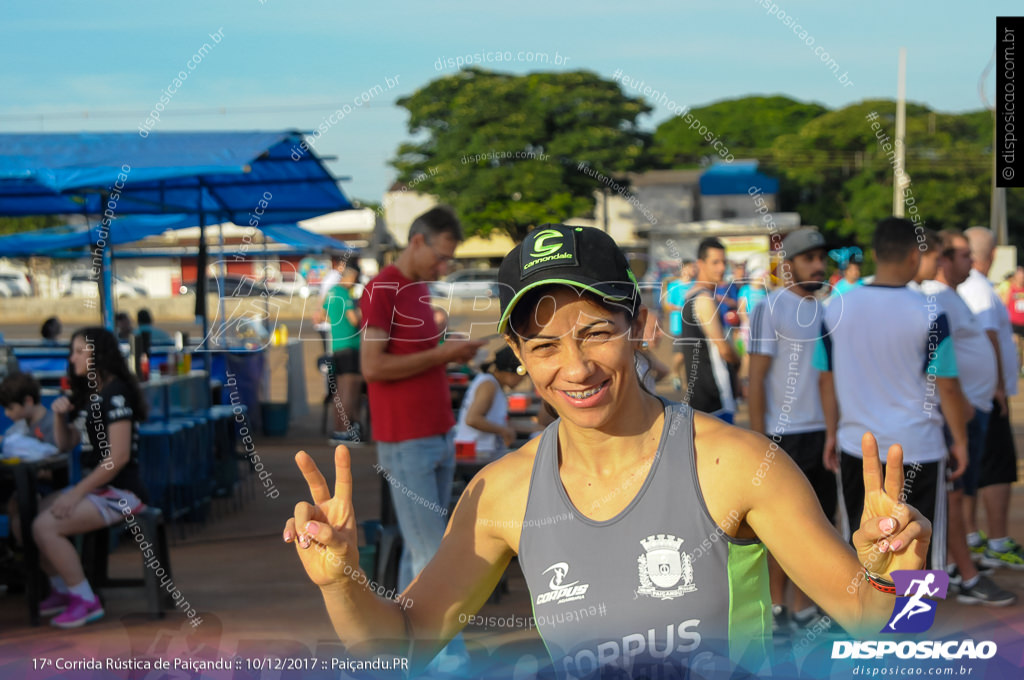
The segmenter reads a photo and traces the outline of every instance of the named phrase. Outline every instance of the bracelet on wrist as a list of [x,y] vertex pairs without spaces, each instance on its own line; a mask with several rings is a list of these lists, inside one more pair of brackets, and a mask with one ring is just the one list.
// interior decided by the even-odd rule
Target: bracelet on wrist
[[870,583],[872,587],[881,592],[888,594],[896,594],[896,588],[893,582],[878,575],[871,573],[866,567],[864,570],[865,580]]

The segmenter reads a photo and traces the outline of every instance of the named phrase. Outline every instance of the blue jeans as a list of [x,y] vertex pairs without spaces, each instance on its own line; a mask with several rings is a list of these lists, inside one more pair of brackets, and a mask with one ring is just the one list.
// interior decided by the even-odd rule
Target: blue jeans
[[391,488],[391,495],[404,545],[400,566],[398,588],[404,590],[433,557],[439,546],[448,522],[448,510],[455,466],[453,432],[447,434],[396,442],[377,442],[379,463]]

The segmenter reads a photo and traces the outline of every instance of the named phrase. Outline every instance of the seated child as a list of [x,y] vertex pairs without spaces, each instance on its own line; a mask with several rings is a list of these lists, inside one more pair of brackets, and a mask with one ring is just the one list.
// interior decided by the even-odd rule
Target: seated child
[[4,432],[3,439],[8,440],[11,435],[28,435],[57,449],[53,424],[54,418],[52,412],[40,403],[41,387],[37,380],[29,373],[14,373],[6,377],[0,384],[0,402],[5,414],[14,423]]
[[[53,413],[40,403],[41,389],[37,380],[29,373],[12,373],[0,383],[0,405],[12,423],[0,438],[0,457],[5,456],[17,457],[28,452],[33,452],[37,454],[56,453],[59,449],[55,437],[53,424],[54,418]],[[12,484],[6,487],[0,484],[0,500],[8,497],[7,508],[12,536],[20,543],[20,523]],[[41,490],[48,491],[48,487],[43,486]],[[29,446],[34,442],[37,446]]]

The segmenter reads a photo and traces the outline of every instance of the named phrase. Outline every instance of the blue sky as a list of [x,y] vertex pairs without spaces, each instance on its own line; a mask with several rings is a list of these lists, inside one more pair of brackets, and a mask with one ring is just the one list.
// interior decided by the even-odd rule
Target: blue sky
[[[930,0],[840,3],[829,0],[756,0],[609,2],[604,0],[492,3],[446,1],[358,3],[330,1],[249,0],[153,2],[102,1],[10,2],[0,8],[0,131],[87,131],[136,129],[204,42],[212,46],[168,101],[155,130],[314,129],[344,103],[352,109],[318,141],[317,152],[339,157],[329,165],[336,174],[353,178],[342,185],[348,195],[377,201],[395,176],[387,162],[407,135],[405,111],[393,102],[454,69],[436,69],[438,58],[511,54],[514,61],[489,65],[509,73],[584,68],[609,77],[617,70],[662,92],[680,105],[694,106],[751,94],[779,94],[836,107],[869,98],[895,97],[898,48],[908,48],[908,98],[945,112],[981,109],[977,83],[995,48],[995,16],[1020,13],[1020,1],[994,0],[975,4]],[[821,46],[854,84],[844,86],[812,50]],[[350,106],[354,99],[389,80],[398,86],[360,106]],[[642,122],[652,128],[672,114],[662,106]],[[803,39],[778,18],[782,11],[807,31]],[[547,54],[549,64],[528,63],[526,52]],[[209,36],[221,30],[223,38],[216,46]],[[991,75],[985,85],[990,98],[994,87]],[[556,55],[568,62],[554,66]]]

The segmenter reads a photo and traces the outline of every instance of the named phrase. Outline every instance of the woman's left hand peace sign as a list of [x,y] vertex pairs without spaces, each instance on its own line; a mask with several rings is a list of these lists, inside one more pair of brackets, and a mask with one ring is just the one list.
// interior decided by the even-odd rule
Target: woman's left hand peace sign
[[884,479],[876,441],[872,433],[865,433],[862,439],[863,477],[865,492],[864,505],[860,529],[853,534],[853,543],[861,563],[872,573],[884,576],[895,570],[925,568],[931,533],[931,523],[917,510],[901,500],[904,483],[902,446],[895,444],[888,449]]
[[284,542],[295,542],[298,554],[309,577],[317,586],[325,586],[346,582],[354,569],[358,573],[358,533],[352,501],[351,455],[347,447],[340,445],[335,448],[335,490],[332,498],[329,486],[312,457],[303,451],[297,453],[295,459],[309,487],[313,503],[299,502],[295,507],[294,516],[287,520],[283,536]]

